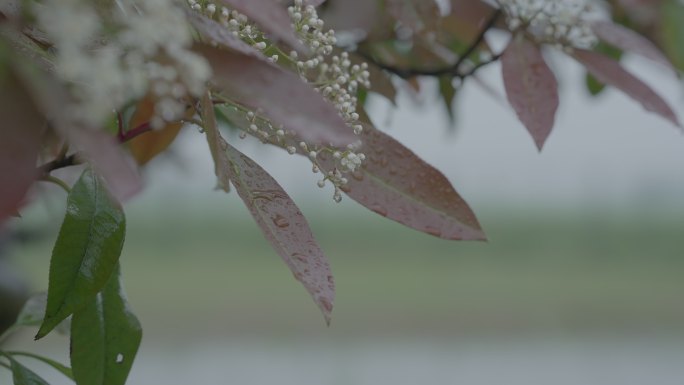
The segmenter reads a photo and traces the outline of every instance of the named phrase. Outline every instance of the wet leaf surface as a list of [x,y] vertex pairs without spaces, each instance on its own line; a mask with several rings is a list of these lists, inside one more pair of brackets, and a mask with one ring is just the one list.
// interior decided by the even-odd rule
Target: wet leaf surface
[[545,62],[538,46],[519,36],[513,38],[505,50],[501,58],[503,79],[508,101],[514,109],[519,119],[525,126],[531,135],[537,147],[540,151],[553,128],[555,120],[555,116],[559,103],[557,82],[553,73]]
[[[346,186],[343,190],[347,195],[367,208],[381,215],[417,230],[440,238],[456,240],[484,240],[485,236],[474,214],[468,205],[453,188],[451,184],[443,174],[422,160],[410,150],[389,136],[366,123],[361,137],[363,144],[360,151],[366,155],[366,159],[361,169],[351,173]],[[319,158],[324,166],[331,168],[332,160],[321,154]]]
[[265,236],[290,269],[296,279],[300,281],[313,298],[329,325],[335,296],[335,285],[329,263],[313,236],[306,219],[293,201],[276,181],[260,166],[228,144],[227,151],[233,170],[232,181],[236,190],[246,205]]
[[86,306],[74,314],[71,332],[71,364],[77,385],[124,385],[128,376],[139,347],[142,337],[142,331],[139,321],[129,308],[120,280],[120,269],[117,264],[115,271],[101,293],[91,299]]
[[125,233],[125,218],[120,206],[108,193],[99,177],[90,169],[86,169],[73,187],[67,201],[66,215],[53,250],[50,268],[47,304],[44,320],[35,339],[42,338],[67,317],[87,304],[106,284],[118,262],[123,245]]

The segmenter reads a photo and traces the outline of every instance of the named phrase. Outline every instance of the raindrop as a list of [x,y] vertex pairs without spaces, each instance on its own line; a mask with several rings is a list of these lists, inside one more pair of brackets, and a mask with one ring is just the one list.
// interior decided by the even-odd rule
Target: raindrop
[[426,233],[437,237],[441,237],[442,236],[442,232],[441,229],[430,226],[425,227],[425,231]]
[[122,364],[124,359],[124,358],[123,354],[119,353],[116,357],[116,361],[114,361],[118,364]]
[[279,214],[276,215],[276,216],[272,218],[274,225],[280,228],[286,228],[291,225],[290,224],[288,220],[286,218]]
[[370,209],[378,214],[382,216],[387,216],[388,212],[386,208],[382,206],[375,204],[370,206]]

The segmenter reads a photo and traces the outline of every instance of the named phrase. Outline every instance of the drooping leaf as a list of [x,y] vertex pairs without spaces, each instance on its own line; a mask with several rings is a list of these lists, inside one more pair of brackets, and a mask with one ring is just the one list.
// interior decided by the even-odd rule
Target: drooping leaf
[[[456,240],[484,240],[485,236],[474,214],[466,202],[460,196],[443,174],[425,162],[402,144],[375,128],[366,122],[361,137],[363,145],[359,151],[365,154],[366,158],[361,169],[352,172],[343,190],[347,195],[367,208],[383,216],[417,230],[440,238]],[[321,152],[318,156],[325,168],[331,169],[332,160]]]
[[[602,53],[615,60],[619,61],[621,57],[623,52],[622,50],[611,45],[609,45],[603,42],[600,42],[594,47],[594,51]],[[595,96],[601,93],[605,88],[605,84],[597,80],[591,73],[587,72],[585,78],[587,88],[592,96]]]
[[515,36],[505,50],[501,58],[503,78],[507,96],[509,102],[516,112],[519,119],[525,126],[531,135],[540,152],[553,127],[559,102],[556,78],[546,63],[539,49],[536,45],[520,36]]
[[262,168],[252,160],[228,144],[227,153],[234,171],[231,178],[236,190],[248,208],[267,239],[289,267],[296,279],[300,281],[313,298],[329,324],[335,296],[335,286],[329,263],[314,238],[304,216],[292,200],[277,182]]
[[680,70],[684,71],[684,44],[681,43],[684,39],[684,23],[681,21],[684,20],[684,5],[678,0],[664,0],[661,6],[661,21],[658,25],[660,32],[660,37],[665,51],[670,59]]
[[[130,140],[127,143],[130,153],[139,165],[144,165],[168,148],[174,141],[178,135],[181,129],[183,124],[179,122],[165,124],[162,128],[149,131]],[[151,98],[147,97],[139,102],[129,124],[129,129],[133,129],[144,124],[148,124],[153,116],[155,103]]]
[[202,120],[208,144],[214,163],[215,173],[218,180],[218,188],[228,192],[230,191],[230,176],[231,172],[229,159],[226,153],[227,144],[220,134],[214,109],[211,99],[209,91],[207,91],[201,101],[202,109]]
[[[37,177],[36,164],[40,143],[40,134],[44,125],[44,119],[23,87],[5,63],[0,62],[0,66],[5,67],[0,73],[0,112],[0,173],[0,224],[8,217],[14,215],[21,204],[29,188]],[[4,49],[0,45],[0,50]]]
[[45,380],[32,371],[21,364],[10,356],[6,355],[9,358],[13,375],[13,379],[14,385],[49,385]]
[[285,7],[272,0],[220,0],[220,2],[227,6],[229,9],[233,9],[245,15],[256,23],[261,28],[276,40],[281,40],[293,48],[301,52],[307,52],[306,48],[298,39],[291,25],[291,21]]
[[119,259],[125,237],[125,218],[120,206],[109,194],[100,178],[90,169],[86,169],[73,187],[68,198],[66,215],[53,250],[50,266],[47,305],[44,319],[36,338],[42,338],[67,317],[90,302],[108,281]]
[[77,385],[124,385],[136,356],[142,337],[142,330],[138,320],[129,307],[121,283],[119,265],[100,294],[90,299],[89,303],[74,314],[71,332],[71,363],[75,380]]
[[213,81],[226,96],[252,109],[259,110],[274,123],[284,125],[285,129],[292,131],[305,141],[315,143],[331,143],[342,146],[352,143],[357,139],[339,115],[335,108],[310,86],[302,82],[299,77],[277,66],[237,52],[226,50],[220,50],[206,46],[202,46],[195,49],[208,60],[212,67],[214,75]]
[[49,358],[38,355],[32,353],[24,352],[16,352],[6,352],[10,355],[15,356],[22,356],[32,358],[36,360],[40,361],[52,367],[73,381],[73,374],[71,368],[68,367],[56,361]]
[[576,49],[572,55],[593,75],[600,81],[617,88],[632,98],[641,103],[646,110],[657,114],[668,120],[679,127],[680,125],[677,117],[673,111],[666,102],[647,85],[626,70],[617,62],[604,55],[586,50]]
[[661,64],[676,73],[676,71],[666,56],[662,53],[658,47],[645,37],[634,31],[615,23],[608,21],[599,21],[592,24],[592,30],[599,38],[605,42],[623,50],[637,54]]
[[215,21],[197,12],[189,11],[187,14],[187,18],[191,25],[206,39],[220,46],[245,54],[260,58],[266,59],[262,53],[238,38],[222,25]]

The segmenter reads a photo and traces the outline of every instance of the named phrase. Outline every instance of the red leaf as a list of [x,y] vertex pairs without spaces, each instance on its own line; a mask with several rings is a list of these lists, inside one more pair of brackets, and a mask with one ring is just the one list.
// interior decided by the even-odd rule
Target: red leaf
[[226,192],[230,192],[230,184],[229,186],[231,172],[229,159],[226,153],[227,144],[221,135],[219,131],[213,104],[208,91],[202,99],[201,104],[202,110],[201,114],[205,132],[210,151],[215,165],[215,173],[218,179],[218,187]]
[[525,125],[535,142],[540,152],[553,127],[555,118],[555,114],[559,104],[557,82],[553,73],[546,63],[538,47],[524,38],[514,37],[505,50],[501,58],[503,78],[508,100],[516,112],[519,120]]
[[17,67],[17,73],[26,86],[37,105],[43,112],[57,132],[76,150],[82,151],[85,157],[108,183],[109,190],[118,201],[123,202],[141,190],[142,184],[133,161],[119,146],[118,141],[101,130],[87,128],[76,125],[66,116],[67,104],[70,100],[68,92],[48,73],[31,66]]
[[221,88],[224,94],[237,102],[255,110],[259,109],[275,124],[283,124],[285,128],[294,132],[302,139],[308,142],[327,144],[331,143],[338,146],[343,146],[359,140],[342,119],[335,108],[310,86],[306,84],[296,75],[270,63],[234,51],[220,50],[206,46],[200,46],[196,50],[209,61],[213,70],[215,84]]
[[259,25],[265,32],[269,33],[272,37],[283,41],[291,47],[301,52],[308,52],[307,48],[301,43],[295,34],[291,25],[291,21],[285,7],[272,0],[219,0],[229,8],[237,11],[245,15]]
[[608,21],[599,21],[592,24],[592,29],[597,36],[602,40],[612,45],[625,51],[629,51],[638,54],[663,65],[671,70],[676,74],[677,72],[667,58],[656,45],[646,38],[638,33],[622,26]]
[[647,85],[626,70],[616,61],[604,55],[590,51],[578,49],[574,51],[573,56],[582,64],[586,67],[589,72],[601,82],[616,87],[632,98],[641,103],[646,110],[657,114],[670,121],[677,126],[681,127],[677,117],[673,111],[666,102]]
[[230,31],[217,22],[205,16],[193,11],[189,11],[187,14],[187,18],[190,23],[202,36],[219,45],[232,50],[266,60],[262,53],[233,35]]
[[68,139],[70,144],[84,153],[85,157],[93,166],[97,173],[103,177],[107,183],[107,189],[118,202],[124,202],[142,190],[142,184],[137,170],[131,157],[122,150],[118,141],[103,131],[72,127],[68,131]]
[[263,168],[231,146],[227,145],[227,153],[235,172],[231,177],[234,186],[268,240],[293,273],[296,279],[300,281],[311,295],[323,314],[329,325],[335,294],[335,285],[328,261],[313,236],[306,219],[292,200],[281,187]]
[[[367,156],[362,168],[352,173],[343,191],[350,197],[364,206],[381,215],[415,229],[444,239],[461,240],[484,240],[485,236],[474,214],[468,205],[458,194],[444,175],[421,159],[410,150],[392,138],[368,124],[364,124],[362,136],[363,145],[360,151]],[[321,164],[330,166],[331,159],[325,158],[321,151]]]
[[25,90],[12,73],[6,72],[0,76],[0,136],[0,224],[9,216],[14,216],[22,202],[26,193],[37,176],[36,162],[40,145],[40,134],[44,125],[44,119]]

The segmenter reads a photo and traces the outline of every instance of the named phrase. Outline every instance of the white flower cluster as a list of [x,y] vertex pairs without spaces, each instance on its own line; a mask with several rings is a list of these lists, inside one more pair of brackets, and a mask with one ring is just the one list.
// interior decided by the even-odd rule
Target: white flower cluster
[[507,16],[509,30],[516,30],[520,28],[524,28],[537,39],[539,43],[553,44],[563,49],[582,48],[591,48],[599,41],[591,29],[591,23],[602,17],[599,7],[592,0],[496,0]]
[[187,105],[183,100],[187,95],[200,96],[210,75],[210,67],[204,59],[189,50],[192,40],[191,31],[187,25],[183,9],[173,0],[122,0],[100,13],[86,0],[52,0],[33,4],[33,11],[37,20],[37,26],[47,34],[56,47],[55,67],[57,76],[69,85],[75,100],[71,114],[75,121],[96,126],[101,125],[113,111],[150,93],[155,101],[155,115],[151,121],[152,127],[160,127],[183,116]]
[[[311,85],[335,106],[340,115],[351,129],[358,135],[363,129],[356,111],[358,100],[356,96],[360,87],[370,88],[368,66],[365,62],[359,65],[351,63],[349,56],[346,52],[332,56],[336,42],[335,32],[331,30],[324,31],[324,22],[318,16],[315,8],[309,5],[305,6],[301,0],[296,0],[288,9],[292,24],[300,41],[310,50],[310,56],[302,57],[296,51],[284,52],[268,40],[264,33],[245,16],[234,10],[203,0],[187,0],[190,7],[194,10],[217,21],[233,34],[263,53],[273,62],[288,66],[297,72],[303,80]],[[262,116],[259,111],[252,111],[241,109],[246,120],[246,128],[241,137],[250,134],[265,142],[275,144],[285,149],[291,154],[299,152],[307,155],[313,164],[312,170],[315,174],[321,172],[318,155],[322,152],[332,155],[336,166],[333,170],[328,171],[317,184],[323,188],[328,180],[335,188],[333,198],[336,202],[341,200],[341,190],[348,181],[345,175],[358,169],[365,158],[364,154],[355,152],[355,145],[343,149],[309,144],[301,141],[281,125],[277,125]]]

